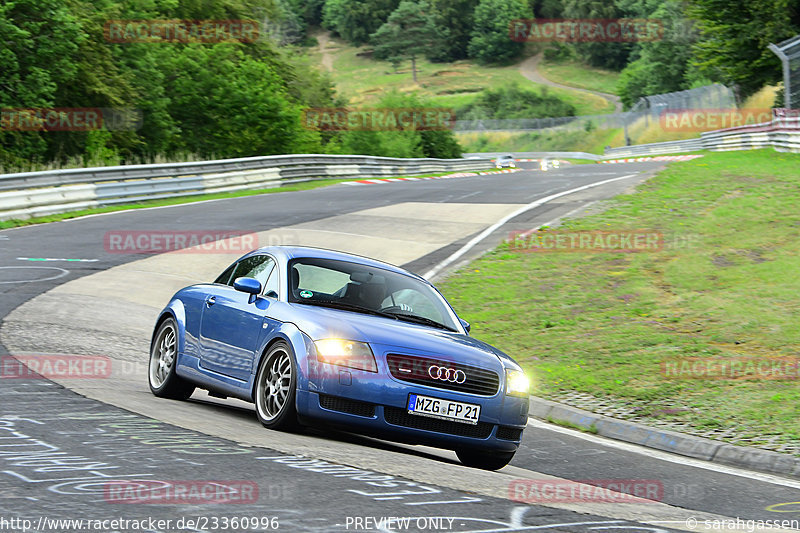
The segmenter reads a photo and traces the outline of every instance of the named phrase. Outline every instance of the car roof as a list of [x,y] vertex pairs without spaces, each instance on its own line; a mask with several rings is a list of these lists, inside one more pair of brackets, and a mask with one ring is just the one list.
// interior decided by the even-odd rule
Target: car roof
[[414,273],[391,264],[362,256],[354,254],[332,250],[320,248],[304,246],[267,246],[255,250],[248,255],[267,253],[272,255],[287,262],[293,259],[306,258],[328,259],[352,262],[383,269],[418,279],[427,282],[424,278]]

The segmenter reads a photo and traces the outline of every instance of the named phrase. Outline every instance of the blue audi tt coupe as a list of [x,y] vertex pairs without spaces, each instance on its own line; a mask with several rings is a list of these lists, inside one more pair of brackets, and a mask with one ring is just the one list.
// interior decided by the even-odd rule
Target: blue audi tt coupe
[[528,380],[518,364],[502,352],[469,336],[469,324],[458,317],[442,295],[426,280],[401,268],[363,257],[321,249],[298,247],[267,247],[246,254],[222,272],[214,282],[189,286],[176,293],[157,319],[152,340],[148,375],[150,388],[157,397],[187,399],[198,387],[217,397],[235,397],[254,403],[259,421],[269,429],[287,429],[324,424],[395,441],[453,449],[464,465],[493,470],[507,465],[518,448],[528,413]]

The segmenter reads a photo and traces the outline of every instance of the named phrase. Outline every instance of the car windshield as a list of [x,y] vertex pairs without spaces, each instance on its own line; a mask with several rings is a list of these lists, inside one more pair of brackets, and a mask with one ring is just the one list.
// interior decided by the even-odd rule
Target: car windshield
[[289,265],[289,302],[328,307],[369,314],[378,314],[387,317],[453,331],[460,331],[456,317],[447,303],[431,286],[415,278],[380,268],[345,261],[315,258],[294,259]]

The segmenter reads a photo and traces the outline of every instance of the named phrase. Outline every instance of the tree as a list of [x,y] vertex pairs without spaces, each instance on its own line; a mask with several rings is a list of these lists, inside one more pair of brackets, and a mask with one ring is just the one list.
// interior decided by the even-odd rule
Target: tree
[[688,89],[690,84],[687,78],[690,70],[691,46],[697,39],[697,34],[690,21],[685,18],[682,6],[678,0],[668,0],[646,16],[661,21],[664,31],[663,38],[655,41],[638,43],[638,49],[631,55],[636,58],[622,70],[618,85],[618,93],[623,103],[628,107],[644,96]]
[[[76,17],[70,14],[68,9],[55,0],[22,0],[17,2],[0,4],[0,63],[2,70],[0,81],[0,108],[22,108],[53,107],[56,101],[56,92],[59,85],[72,82],[77,75],[75,61],[81,42],[86,38]],[[37,160],[42,158],[48,149],[48,138],[43,134],[32,132],[5,131],[0,127],[0,164],[19,164],[26,160]]]
[[781,79],[781,62],[768,48],[768,43],[776,43],[800,33],[800,8],[796,0],[692,0],[688,13],[697,20],[701,35],[699,41],[694,45],[692,63],[699,73],[716,81],[739,86],[742,96],[747,96],[759,90],[763,85],[775,83]]
[[291,101],[280,74],[267,64],[248,58],[234,45],[221,44],[210,48],[198,44],[185,46],[167,66],[174,75],[167,83],[167,93],[171,95],[170,114],[177,122],[184,135],[179,138],[178,150],[207,156],[238,157],[258,155],[306,152],[315,149],[319,134],[301,127],[301,107]]
[[391,14],[386,22],[370,38],[375,47],[374,52],[375,58],[391,61],[395,63],[403,59],[411,59],[413,79],[417,83],[417,72],[416,63],[417,57],[424,55],[433,41],[433,29],[426,5],[412,0],[403,0],[395,11]]
[[369,42],[369,36],[376,31],[388,18],[391,13],[397,8],[399,0],[327,0],[323,8],[323,26],[332,30],[348,42],[358,46]]
[[434,39],[425,55],[429,60],[440,62],[450,62],[468,57],[468,48],[474,21],[474,12],[479,0],[429,0]]
[[[634,48],[634,44],[623,42],[581,42],[572,44],[581,59],[593,66],[620,71],[627,64],[631,52]],[[569,19],[615,19],[631,15],[622,10],[616,3],[599,0],[564,0],[563,17]]]
[[325,1],[323,0],[288,0],[288,4],[292,9],[303,21],[308,26],[316,26],[322,24],[322,14]]
[[512,20],[522,18],[530,18],[530,13],[527,3],[523,0],[481,0],[474,11],[474,23],[468,48],[469,56],[484,63],[503,62],[508,61],[518,56],[524,47],[524,43],[512,41],[509,34],[509,27]]
[[181,158],[190,153],[199,158],[319,151],[325,136],[301,127],[300,114],[303,106],[328,107],[338,104],[331,81],[297,54],[267,38],[245,43],[191,44],[176,42],[108,42],[103,30],[109,20],[243,19],[276,20],[284,0],[72,0],[18,0],[0,3],[0,108],[110,108],[120,115],[132,110],[144,118],[135,130],[51,131],[18,131],[0,126],[0,165],[5,171],[28,170],[45,163],[72,164],[89,161],[130,163],[153,160],[157,157]]

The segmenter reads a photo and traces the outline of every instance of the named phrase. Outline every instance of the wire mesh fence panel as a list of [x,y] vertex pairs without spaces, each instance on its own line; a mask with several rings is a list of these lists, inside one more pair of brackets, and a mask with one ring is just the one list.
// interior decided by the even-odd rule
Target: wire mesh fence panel
[[781,59],[783,72],[784,92],[784,107],[792,109],[800,109],[800,35],[799,35],[782,42],[776,45],[770,43],[769,48]]
[[457,120],[454,126],[454,131],[467,132],[496,131],[533,131],[549,129],[555,129],[567,131],[622,128],[643,117],[656,119],[666,111],[706,109],[736,109],[736,99],[732,89],[720,84],[713,84],[689,90],[660,94],[641,98],[627,111],[610,114],[539,118],[509,119]]

